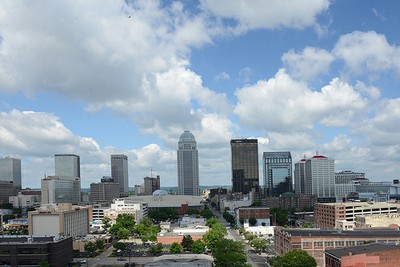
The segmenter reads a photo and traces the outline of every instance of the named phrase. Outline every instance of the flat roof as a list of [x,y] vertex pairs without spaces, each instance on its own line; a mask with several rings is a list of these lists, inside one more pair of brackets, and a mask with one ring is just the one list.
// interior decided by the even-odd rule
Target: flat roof
[[328,253],[338,258],[345,256],[355,255],[359,254],[363,254],[392,250],[400,250],[400,247],[395,245],[391,245],[378,243],[374,243],[372,244],[364,245],[349,247],[340,248],[327,250],[326,253]]
[[328,230],[314,229],[316,230],[308,229],[283,229],[278,231],[286,232],[292,236],[329,236],[337,236],[335,237],[346,236],[353,237],[364,236],[377,237],[381,236],[400,237],[400,231],[396,229],[391,229],[387,228],[389,229],[359,230],[346,231],[332,230]]
[[178,254],[176,255],[165,255],[154,258],[154,261],[145,263],[144,266],[147,267],[168,267],[192,266],[201,267],[212,267],[213,259],[213,257],[207,255],[199,254]]
[[379,202],[375,203],[361,202],[345,202],[341,203],[317,203],[316,205],[335,206],[347,206],[345,207],[352,206],[371,207],[386,207],[391,206],[400,207],[400,203],[395,203]]

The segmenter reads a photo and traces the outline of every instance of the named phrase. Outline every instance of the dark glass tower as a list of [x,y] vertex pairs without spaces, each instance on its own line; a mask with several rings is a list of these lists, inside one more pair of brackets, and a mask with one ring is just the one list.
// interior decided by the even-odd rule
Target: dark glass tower
[[278,196],[286,192],[292,191],[292,158],[290,152],[263,152],[263,169],[265,192],[267,197],[273,197]]
[[258,153],[258,139],[234,139],[230,141],[231,145],[231,153],[232,175],[232,192],[242,192],[243,194],[247,194],[254,188],[257,193],[259,190],[259,176]]

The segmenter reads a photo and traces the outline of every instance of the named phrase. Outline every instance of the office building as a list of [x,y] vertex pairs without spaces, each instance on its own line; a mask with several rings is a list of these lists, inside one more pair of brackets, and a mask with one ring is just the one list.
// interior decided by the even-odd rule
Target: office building
[[91,206],[83,207],[73,205],[69,203],[64,203],[62,204],[58,204],[42,205],[39,210],[28,212],[28,229],[29,235],[65,236],[70,237],[86,236],[89,232],[89,226],[91,210]]
[[42,179],[41,182],[41,203],[44,204],[70,203],[74,204],[78,204],[81,200],[81,183],[79,177],[59,176],[49,176]]
[[258,139],[234,139],[230,141],[231,147],[231,155],[232,177],[232,192],[240,192],[244,194],[247,194],[253,190],[259,193],[259,180]]
[[4,203],[9,201],[9,197],[17,194],[21,189],[21,160],[14,158],[6,157],[4,158],[0,158],[0,203]]
[[349,247],[374,243],[384,244],[399,245],[400,243],[400,232],[396,229],[377,229],[373,231],[367,230],[342,231],[336,230],[304,229],[285,229],[281,227],[276,227],[275,229],[274,240],[275,250],[278,256],[282,256],[285,254],[294,250],[301,250],[305,251],[317,261],[317,267],[321,267],[325,266],[325,256],[324,252],[331,249]]
[[41,266],[40,263],[44,261],[48,261],[48,266],[68,266],[69,263],[73,261],[73,242],[72,238],[68,238],[55,236],[18,236],[12,235],[8,236],[4,235],[0,237],[0,261],[0,266]]
[[93,203],[111,203],[114,198],[118,198],[119,196],[119,184],[114,182],[114,180],[110,177],[105,177],[103,176],[100,183],[91,183],[90,186],[90,201]]
[[129,191],[128,176],[128,158],[126,155],[120,154],[114,154],[116,155],[111,155],[111,177],[114,181],[114,182],[119,184],[119,192],[122,193],[128,193]]
[[317,154],[311,158],[306,160],[305,167],[305,195],[316,195],[319,202],[335,202],[335,164],[334,159],[321,155],[319,155],[317,150]]
[[263,152],[263,171],[264,179],[265,193],[267,197],[277,197],[283,193],[292,191],[292,158],[290,152]]
[[195,138],[191,132],[186,129],[181,135],[178,142],[177,158],[178,178],[178,195],[187,195],[198,196],[200,195],[199,182],[199,166],[197,144]]
[[77,177],[80,177],[80,158],[78,155],[72,154],[57,154],[54,156],[55,162],[55,176]]
[[299,161],[300,162],[295,163],[294,172],[294,179],[295,193],[298,194],[305,194],[305,168],[306,158],[304,155],[304,158]]
[[351,170],[348,170],[344,171],[335,173],[335,186],[336,202],[339,202],[346,201],[347,196],[351,193],[356,191],[356,185],[359,184],[369,184],[369,180],[365,177],[365,173],[357,172],[349,171]]
[[145,177],[144,180],[144,190],[145,190],[144,194],[146,195],[150,195],[155,191],[160,189],[160,177],[158,174],[157,177]]

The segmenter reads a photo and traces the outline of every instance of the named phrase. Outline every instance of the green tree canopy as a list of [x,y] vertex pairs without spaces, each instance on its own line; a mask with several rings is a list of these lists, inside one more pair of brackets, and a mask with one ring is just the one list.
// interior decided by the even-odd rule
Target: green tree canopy
[[149,248],[149,253],[153,255],[158,255],[162,253],[163,249],[163,245],[160,243],[156,244],[158,245],[154,245]]
[[256,252],[260,253],[266,249],[267,247],[267,243],[265,239],[260,238],[256,238],[250,241],[250,246],[252,246],[256,251]]
[[182,239],[181,244],[184,250],[189,251],[191,250],[193,244],[193,240],[191,236],[192,235],[185,235]]
[[221,239],[218,244],[213,251],[214,262],[216,266],[225,267],[229,267],[233,266],[237,267],[248,266],[243,244],[239,241],[235,241],[230,239]]
[[179,243],[175,242],[171,244],[170,251],[171,254],[178,254],[182,252],[182,247]]
[[270,260],[269,264],[273,267],[316,267],[317,265],[316,260],[312,257],[306,252],[301,250],[294,250],[292,251],[285,254],[285,255],[280,257],[276,257]]
[[257,222],[257,219],[253,217],[249,219],[249,222],[250,226],[255,226]]
[[196,254],[200,254],[204,253],[205,249],[206,246],[204,242],[200,240],[195,240],[192,245],[191,251]]
[[208,249],[214,250],[217,246],[220,241],[224,236],[224,234],[217,230],[211,229],[205,235],[204,233],[203,239]]

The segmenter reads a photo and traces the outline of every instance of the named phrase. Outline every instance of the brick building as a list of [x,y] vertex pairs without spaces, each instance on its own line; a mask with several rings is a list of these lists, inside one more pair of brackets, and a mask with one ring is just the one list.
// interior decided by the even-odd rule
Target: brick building
[[325,253],[325,261],[326,267],[395,267],[400,265],[400,247],[395,245],[385,245],[376,243],[360,246],[348,247],[336,249],[328,250]]
[[275,230],[275,250],[278,256],[282,256],[288,252],[295,250],[304,250],[317,261],[317,266],[324,266],[324,251],[330,249],[346,247],[350,247],[372,243],[396,245],[400,245],[400,231],[392,229],[375,229],[374,231],[368,230],[341,231],[337,230],[304,229],[285,229],[281,227],[277,227]]
[[349,222],[356,222],[356,216],[367,215],[393,214],[397,214],[400,204],[396,203],[375,203],[371,204],[366,202],[347,202],[345,203],[320,203],[316,204],[314,210],[315,218],[315,222],[316,226],[321,228],[328,229],[332,229],[336,227],[336,221],[345,220]]
[[252,218],[255,218],[257,221],[256,225],[260,225],[264,222],[266,226],[270,226],[270,212],[269,208],[265,207],[242,207],[236,209],[236,221],[238,222],[243,221],[241,220],[247,221]]
[[296,194],[289,192],[288,192],[276,197],[267,197],[263,200],[263,204],[268,207],[271,208],[278,208],[289,209],[293,208],[298,211],[301,211],[307,208],[313,207],[317,202],[317,198],[316,195],[307,196],[302,194]]

